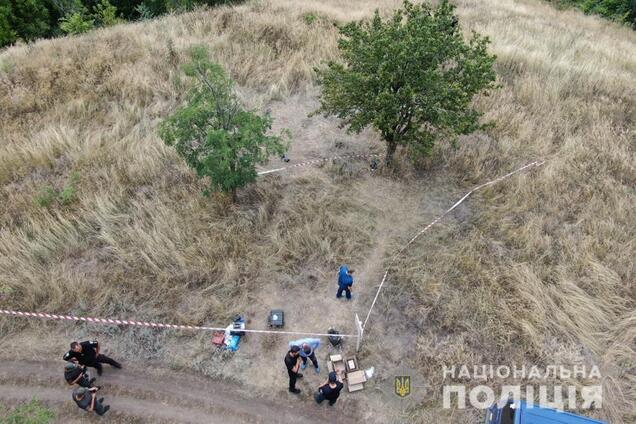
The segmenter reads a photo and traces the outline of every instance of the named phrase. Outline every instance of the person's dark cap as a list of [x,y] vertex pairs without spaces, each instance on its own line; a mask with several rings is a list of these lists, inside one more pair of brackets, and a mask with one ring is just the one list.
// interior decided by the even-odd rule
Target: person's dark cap
[[335,383],[337,380],[337,375],[335,371],[333,371],[329,373],[328,378],[330,383]]
[[295,345],[291,347],[290,351],[294,353],[298,353],[300,351],[300,347]]
[[75,369],[76,365],[75,364],[71,362],[67,362],[65,365],[65,370],[69,371]]

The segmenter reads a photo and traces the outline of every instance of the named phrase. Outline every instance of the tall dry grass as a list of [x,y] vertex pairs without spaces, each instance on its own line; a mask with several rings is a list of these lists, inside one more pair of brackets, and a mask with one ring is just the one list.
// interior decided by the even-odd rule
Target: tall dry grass
[[[388,11],[401,2],[392,0],[252,1],[242,6],[193,13],[96,31],[81,37],[49,40],[0,52],[0,287],[10,293],[6,305],[16,308],[127,316],[195,323],[241,311],[258,293],[258,287],[270,277],[298,271],[308,260],[327,269],[341,261],[361,260],[370,246],[369,214],[349,201],[348,186],[317,175],[290,181],[267,180],[244,192],[242,207],[200,197],[200,186],[172,151],[163,146],[155,134],[156,125],[182,98],[184,83],[178,70],[190,45],[203,43],[245,90],[247,100],[257,106],[292,93],[312,94],[313,66],[337,56],[335,22],[368,17],[376,6]],[[558,11],[538,1],[459,0],[458,10],[464,31],[476,30],[491,37],[502,89],[477,103],[497,125],[487,133],[466,137],[458,151],[442,146],[434,158],[449,176],[468,187],[536,158],[549,160],[542,169],[491,188],[472,199],[460,218],[420,241],[400,263],[387,289],[422,329],[418,339],[417,364],[433,387],[439,387],[442,364],[542,364],[595,363],[601,366],[605,396],[603,409],[592,414],[618,424],[636,420],[636,301],[635,276],[636,166],[634,137],[636,62],[636,37],[631,30],[573,11]],[[44,184],[60,189],[72,172],[79,172],[77,202],[41,208],[33,201]],[[469,421],[472,413],[443,411],[436,396],[413,414],[429,422]],[[11,334],[21,323],[1,320],[1,334]],[[321,17],[309,25],[302,16],[309,12]]]
[[467,27],[489,35],[498,58],[497,70],[503,89],[477,102],[497,127],[485,134],[465,138],[458,152],[441,148],[438,154],[448,166],[474,184],[535,159],[548,160],[542,169],[493,187],[472,199],[461,216],[434,236],[425,239],[403,260],[394,280],[416,297],[406,308],[424,329],[420,339],[419,360],[434,386],[442,384],[442,364],[536,364],[543,367],[553,364],[598,364],[603,374],[603,409],[590,414],[616,424],[636,421],[636,327],[635,244],[636,200],[636,126],[636,35],[631,31],[571,12],[558,12],[539,2],[459,2],[459,11]]

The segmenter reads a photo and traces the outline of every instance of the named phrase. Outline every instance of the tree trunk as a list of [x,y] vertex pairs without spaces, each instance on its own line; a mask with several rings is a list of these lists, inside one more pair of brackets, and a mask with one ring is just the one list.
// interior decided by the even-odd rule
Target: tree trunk
[[388,167],[392,165],[393,157],[397,147],[397,143],[393,141],[388,141],[387,139],[387,149],[385,161],[386,166]]
[[237,203],[238,199],[237,193],[237,189],[235,188],[236,187],[232,188],[232,199],[233,203]]

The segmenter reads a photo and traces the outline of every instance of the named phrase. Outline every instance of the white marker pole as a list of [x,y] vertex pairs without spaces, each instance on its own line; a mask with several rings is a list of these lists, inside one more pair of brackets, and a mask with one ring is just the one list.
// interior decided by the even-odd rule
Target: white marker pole
[[360,348],[363,336],[364,330],[362,323],[359,318],[357,312],[355,315],[355,324],[357,331],[358,336],[357,339],[356,348],[356,352],[358,352]]

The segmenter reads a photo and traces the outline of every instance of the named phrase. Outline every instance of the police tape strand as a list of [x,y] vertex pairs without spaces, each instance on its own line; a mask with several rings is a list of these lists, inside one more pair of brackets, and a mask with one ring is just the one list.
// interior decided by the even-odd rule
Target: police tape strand
[[[474,188],[466,194],[447,210],[414,236],[405,246],[392,257],[380,283],[364,322],[361,326],[359,334],[341,334],[319,333],[296,331],[286,331],[243,329],[239,330],[246,333],[279,334],[324,337],[336,336],[341,337],[357,338],[359,342],[388,275],[390,267],[405,250],[419,237],[458,206],[474,192],[487,186],[494,184],[526,169],[543,165],[545,161],[535,161],[511,172]],[[143,321],[87,317],[71,315],[62,315],[34,312],[7,310],[0,309],[0,314],[9,316],[71,321],[92,323],[96,324],[136,326],[152,328],[201,331],[226,331],[223,327],[198,326],[149,322]],[[299,167],[322,163],[336,159],[362,159],[379,156],[374,154],[367,155],[353,154],[312,160],[289,166],[258,172],[258,175],[265,175]]]
[[342,159],[344,160],[349,159],[366,159],[372,157],[380,157],[376,154],[351,154],[349,155],[343,155],[317,159],[303,162],[279,168],[268,170],[258,172],[257,175],[264,175],[290,170],[295,168],[307,166],[314,165],[326,162],[331,160]]
[[367,323],[388,275],[389,269],[397,259],[413,242],[457,207],[473,193],[479,190],[508,178],[513,175],[533,167],[538,167],[543,165],[546,161],[535,161],[495,179],[477,186],[467,193],[448,209],[415,235],[409,242],[390,259],[389,264],[385,272],[366,317],[362,327],[364,329]]
[[[225,331],[227,328],[216,327],[170,324],[130,320],[126,320],[103,318],[86,317],[71,315],[64,315],[6,310],[0,310],[0,314],[19,317],[40,318],[44,319],[61,320],[92,323],[96,324],[136,326],[167,329],[186,330],[221,331]],[[307,332],[285,331],[246,329],[235,330],[238,331],[248,333],[287,334],[288,335],[298,335],[327,337],[331,336],[344,337],[358,337],[358,335],[344,334],[314,333]]]
[[[44,313],[7,310],[0,310],[0,314],[9,316],[35,318],[73,321],[109,325],[119,325],[136,326],[165,329],[204,331],[225,331],[226,328],[219,327],[199,326],[172,324],[105,318],[84,317],[71,315],[60,315]],[[343,159],[365,159],[371,157],[377,157],[377,154],[349,154],[317,159],[303,162],[284,167],[258,172],[258,175],[265,175],[305,166],[313,165],[326,162],[330,160]],[[253,329],[241,329],[240,332],[252,333],[298,335],[320,337],[326,337],[335,336],[340,337],[359,338],[359,335],[347,334],[334,334],[291,331],[257,330]]]

